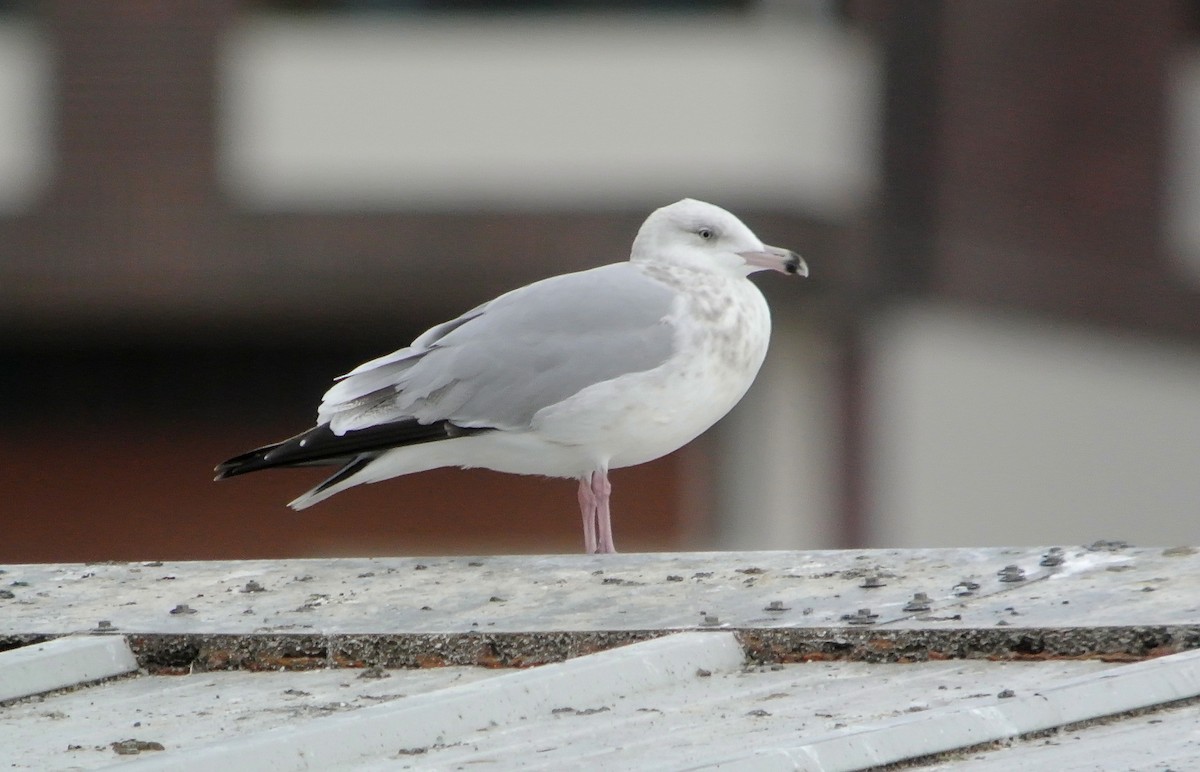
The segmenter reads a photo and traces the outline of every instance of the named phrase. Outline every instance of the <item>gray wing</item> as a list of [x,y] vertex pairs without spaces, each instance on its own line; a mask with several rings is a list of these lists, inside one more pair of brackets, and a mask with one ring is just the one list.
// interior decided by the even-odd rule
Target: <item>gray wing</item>
[[461,427],[526,428],[537,411],[566,399],[589,385],[660,366],[674,351],[674,328],[668,320],[675,298],[674,290],[646,276],[630,263],[622,263],[547,279],[511,292],[424,333],[411,346],[365,364],[344,376],[325,396],[317,417],[337,434],[412,417],[424,424],[445,419]]

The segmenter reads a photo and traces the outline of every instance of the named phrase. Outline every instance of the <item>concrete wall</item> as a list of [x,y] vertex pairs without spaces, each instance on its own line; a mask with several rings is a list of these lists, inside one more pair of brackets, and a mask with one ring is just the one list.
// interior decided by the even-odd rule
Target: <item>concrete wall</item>
[[245,18],[228,37],[222,61],[223,169],[227,185],[244,204],[267,209],[483,208],[505,210],[648,206],[688,196],[734,204],[797,208],[840,216],[859,209],[874,183],[875,69],[867,43],[833,28],[815,26],[793,14],[773,16],[702,14],[458,18],[348,16],[330,21],[269,16]]
[[869,544],[892,546],[932,546],[1085,543],[1100,539],[1121,539],[1144,545],[1200,542],[1200,347],[1172,344],[1115,332],[1088,331],[1029,318],[1002,317],[937,306],[912,306],[881,317],[874,325],[870,390],[873,396],[871,485],[873,501]]
[[50,74],[50,49],[34,25],[0,19],[0,213],[28,210],[44,191],[49,179],[52,148],[50,129],[52,97]]

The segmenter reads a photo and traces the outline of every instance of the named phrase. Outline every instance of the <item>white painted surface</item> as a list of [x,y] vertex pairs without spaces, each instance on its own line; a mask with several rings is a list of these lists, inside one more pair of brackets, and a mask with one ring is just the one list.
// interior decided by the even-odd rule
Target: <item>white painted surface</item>
[[307,20],[273,16],[247,17],[228,37],[221,60],[222,169],[227,187],[248,206],[269,209],[335,209],[483,207],[503,209],[654,205],[684,197],[714,198],[732,206],[800,206],[818,214],[837,215],[858,209],[875,184],[878,74],[867,43],[832,27],[807,23],[803,14],[699,14],[420,18],[356,16]]
[[969,706],[956,706],[915,713],[851,731],[839,732],[806,743],[751,751],[701,769],[804,770],[810,772],[850,772],[992,742],[1170,702],[1200,696],[1200,651],[1192,651],[1041,685],[1030,691]]
[[[874,741],[911,723],[913,738],[934,738],[931,726],[969,716],[994,717],[996,708],[1016,710],[1024,701],[1054,702],[1065,684],[1084,681],[1103,686],[1096,705],[1141,689],[1125,676],[1139,667],[1091,661],[990,662],[985,659],[884,665],[855,662],[824,662],[720,671],[704,678],[690,674],[657,687],[593,702],[564,690],[557,700],[506,726],[479,725],[457,742],[400,748],[338,768],[364,770],[405,768],[468,769],[676,769],[718,764],[753,750],[830,743],[839,737]],[[498,672],[465,667],[391,672],[383,679],[360,679],[358,670],[257,673],[243,672],[200,673],[184,676],[140,676],[0,707],[0,748],[9,767],[45,771],[100,768],[142,758],[152,767],[211,745],[235,745],[246,737],[271,735],[273,730],[314,731],[327,721],[348,722],[379,705],[396,706],[415,696],[427,701],[502,679]],[[1195,752],[1200,708],[1194,704],[974,753],[971,758],[931,764],[929,769],[998,769],[1014,753],[1037,769],[1095,769],[1098,757],[1119,769],[1187,769]],[[131,738],[160,743],[166,749],[123,758],[112,751],[111,742]],[[1168,661],[1171,681],[1182,672]],[[1012,690],[1013,698],[998,698],[1002,690]]]
[[[677,769],[712,763],[756,748],[792,746],[801,738],[824,738],[946,708],[978,709],[993,704],[1003,688],[1027,697],[1053,681],[1118,670],[1122,667],[1096,661],[997,662],[976,660],[882,665],[854,662],[818,662],[782,666],[715,670],[708,677],[685,671],[679,678],[598,699],[568,689],[509,724],[473,726],[466,735],[438,744],[390,747],[384,753],[334,768],[363,770],[404,768],[467,769]],[[0,757],[13,768],[46,771],[99,768],[144,759],[146,766],[166,767],[168,762],[211,747],[235,746],[249,738],[274,736],[277,732],[320,733],[324,724],[351,722],[384,706],[395,708],[414,698],[430,703],[469,690],[486,697],[490,684],[512,672],[470,668],[436,668],[425,670],[390,670],[384,679],[359,679],[360,670],[198,673],[182,676],[142,676],[0,707]],[[165,749],[128,757],[115,755],[109,744],[130,738],[160,743]],[[1139,747],[1136,740],[1113,758],[1131,758]]]
[[78,637],[61,638],[43,643],[29,645],[0,653],[0,702],[42,693],[61,688],[125,674],[137,670],[138,666],[133,654],[123,637],[116,636]]
[[1053,770],[1057,772],[1106,772],[1110,770],[1149,772],[1181,771],[1195,769],[1200,758],[1200,708],[1193,704],[1123,718],[1119,721],[1103,721],[1047,736],[1036,736],[917,767],[924,772],[1012,772],[1016,770]]
[[446,667],[425,669],[385,671],[382,678],[362,678],[363,669],[257,672],[233,671],[151,676],[140,675],[0,707],[0,756],[5,768],[49,772],[100,768],[139,757],[116,755],[111,743],[131,739],[161,744],[166,752],[197,748],[280,727],[297,726],[327,717],[343,715],[374,706],[500,675],[507,671],[468,667]]
[[575,705],[587,706],[645,694],[679,680],[698,678],[697,669],[720,672],[734,671],[743,663],[742,649],[731,633],[688,633],[657,639],[580,658],[392,702],[296,727],[287,727],[179,753],[156,754],[124,766],[131,769],[256,771],[263,770],[352,768],[368,760],[395,757],[405,750],[454,745],[493,729],[500,731],[538,714],[545,715],[557,707]]
[[[440,633],[457,637],[481,634],[714,629],[705,617],[717,617],[719,629],[848,628],[844,615],[868,606],[879,615],[876,629],[990,629],[1001,623],[1050,628],[1200,624],[1200,549],[1094,549],[1061,547],[1061,566],[1040,566],[1046,548],[735,552],[590,555],[171,562],[163,564],[38,564],[6,566],[5,581],[21,581],[13,599],[0,602],[0,635],[60,635],[94,628],[104,618],[121,634],[291,634],[324,635]],[[926,592],[933,607],[930,615],[903,610],[915,592]],[[1010,563],[1025,571],[1025,582],[1003,582],[997,573]],[[887,577],[883,587],[863,588],[863,574],[870,571]],[[965,578],[980,584],[970,595],[959,595],[954,587]],[[183,602],[196,613],[170,613]],[[253,580],[263,591],[245,591]],[[783,608],[768,612],[773,601]]]
[[893,546],[930,546],[1053,543],[1088,543],[1099,538],[1128,540],[1136,544],[1180,544],[1200,542],[1200,349],[1013,318],[993,318],[936,307],[908,307],[880,317],[874,326],[869,386],[873,403],[870,478],[873,505],[870,544]]
[[31,24],[12,19],[9,13],[0,16],[0,212],[18,212],[32,208],[44,191],[49,181],[52,151],[50,118],[52,98],[49,48],[41,33]]

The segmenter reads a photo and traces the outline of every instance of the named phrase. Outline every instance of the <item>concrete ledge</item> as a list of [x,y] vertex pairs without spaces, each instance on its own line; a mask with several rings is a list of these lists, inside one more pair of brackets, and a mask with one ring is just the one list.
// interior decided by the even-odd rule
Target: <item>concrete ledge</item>
[[1193,548],[1137,548],[1099,542],[1090,546],[967,549],[450,557],[6,566],[11,597],[0,598],[0,649],[54,637],[83,633],[125,635],[143,667],[160,674],[199,669],[306,669],[326,667],[476,665],[525,668],[682,631],[735,631],[752,662],[781,663],[832,659],[889,662],[986,657],[1000,659],[1090,658],[1131,662],[1200,647],[1200,552]]
[[67,637],[51,641],[32,644],[21,648],[0,652],[0,702],[16,699],[133,672],[138,669],[138,663],[125,640],[119,637]]
[[[128,639],[141,667],[154,674],[182,674],[193,671],[246,670],[301,670],[337,667],[419,668],[449,666],[476,666],[494,668],[529,667],[557,662],[682,631],[649,630],[641,631],[344,635],[262,634],[224,635],[131,635]],[[1132,662],[1200,648],[1200,625],[1178,626],[1069,628],[1065,629],[1023,628],[920,630],[760,629],[731,629],[751,663],[776,664],[817,661],[906,662],[975,658],[1016,661],[1031,661],[1061,658]]]

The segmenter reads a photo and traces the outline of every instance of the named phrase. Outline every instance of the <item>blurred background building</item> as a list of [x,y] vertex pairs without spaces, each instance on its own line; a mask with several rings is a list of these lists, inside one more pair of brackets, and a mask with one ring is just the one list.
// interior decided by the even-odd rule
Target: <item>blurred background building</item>
[[624,259],[638,224],[651,209],[689,195],[730,208],[766,240],[804,253],[814,274],[807,283],[762,277],[777,322],[771,355],[753,391],[732,415],[697,443],[657,463],[614,473],[618,549],[1046,544],[1119,537],[1142,544],[1200,542],[1200,15],[1197,2],[1158,0],[849,0],[413,2],[178,0],[0,1],[0,562],[579,550],[574,483],[447,469],[353,490],[300,515],[283,507],[322,473],[283,470],[212,484],[214,462],[308,427],[330,378],[497,293],[547,275]]

